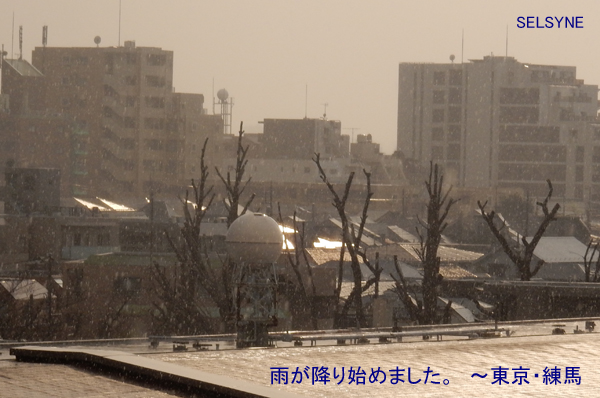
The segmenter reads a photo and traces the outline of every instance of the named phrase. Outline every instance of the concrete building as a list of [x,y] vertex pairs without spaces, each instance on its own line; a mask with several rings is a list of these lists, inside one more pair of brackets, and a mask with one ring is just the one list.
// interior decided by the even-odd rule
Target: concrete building
[[263,143],[265,147],[265,156],[269,158],[312,159],[315,153],[320,153],[322,158],[347,158],[349,154],[349,135],[341,135],[341,122],[332,120],[303,118],[305,119],[264,119]]
[[576,68],[571,66],[536,65],[519,62],[513,57],[486,56],[482,59],[459,64],[433,64],[401,63],[399,68],[398,121],[398,150],[420,166],[427,166],[430,160],[443,165],[447,176],[455,186],[493,188],[516,187],[539,196],[547,194],[546,178],[552,180],[555,198],[600,201],[600,129],[597,124],[598,100],[598,86],[586,84],[576,77]]
[[[223,133],[221,116],[206,115],[203,108],[204,98],[201,94],[173,93],[173,52],[151,47],[136,47],[134,41],[126,41],[123,47],[65,48],[55,47],[38,47],[33,51],[31,64],[23,60],[3,60],[2,93],[7,95],[12,123],[4,122],[1,135],[4,141],[15,141],[14,147],[23,149],[0,157],[14,160],[17,167],[57,167],[61,169],[65,191],[75,195],[114,197],[147,195],[151,190],[178,194],[193,172],[193,163],[198,157],[205,137]],[[57,152],[43,145],[57,142],[62,150]],[[187,148],[197,148],[195,153]],[[51,124],[48,120],[58,120]]]

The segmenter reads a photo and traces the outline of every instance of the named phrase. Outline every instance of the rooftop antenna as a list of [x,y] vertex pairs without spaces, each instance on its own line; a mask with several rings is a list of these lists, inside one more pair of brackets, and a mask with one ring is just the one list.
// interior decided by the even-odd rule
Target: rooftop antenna
[[464,47],[464,27],[462,30],[462,35],[461,52],[461,64],[463,63]]
[[349,127],[347,128],[343,128],[346,130],[351,130],[351,141],[349,142],[353,143],[354,139],[354,131],[356,130],[360,130],[360,128],[353,127]]
[[323,103],[325,104],[321,104],[325,107],[324,108],[323,120],[327,120],[327,116],[326,112],[328,105],[328,103]]
[[22,60],[23,50],[23,29],[22,25],[20,26],[19,27],[19,49],[20,53],[19,56],[19,60]]
[[508,56],[508,23],[506,26],[506,45],[505,56],[505,60]]
[[45,48],[47,45],[47,40],[48,26],[44,25],[46,26],[43,26],[42,37],[42,46]]
[[305,88],[305,115],[304,117],[306,120],[307,116],[307,104],[308,90],[308,86],[306,83]]
[[118,38],[118,47],[120,47],[121,28],[121,0],[119,0],[119,15]]
[[11,59],[14,59],[14,12],[13,10],[12,27],[12,31],[11,48]]

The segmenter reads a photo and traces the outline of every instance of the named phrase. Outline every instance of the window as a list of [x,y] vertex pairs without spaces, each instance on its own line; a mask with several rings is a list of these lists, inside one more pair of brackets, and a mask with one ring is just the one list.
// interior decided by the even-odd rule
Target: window
[[460,125],[456,125],[454,124],[448,126],[448,140],[451,141],[460,141],[461,134],[461,130]]
[[125,84],[128,85],[132,86],[137,85],[137,77],[135,76],[126,76],[125,79]]
[[145,104],[147,107],[156,108],[164,108],[165,106],[165,98],[163,97],[151,97],[147,96],[146,98],[145,96]]
[[432,122],[437,123],[443,123],[444,121],[444,109],[433,109],[432,114]]
[[168,140],[166,144],[166,151],[171,152],[177,152],[178,150],[178,144],[177,140]]
[[164,124],[164,119],[158,118],[145,118],[144,121],[144,127],[148,129],[149,129],[159,130],[164,129],[165,122]]
[[454,104],[460,104],[462,101],[462,90],[459,88],[451,87],[449,90],[448,101],[449,103]]
[[462,85],[462,70],[450,70],[449,75],[449,84],[452,85],[457,86]]
[[432,128],[432,140],[435,141],[443,141],[444,139],[444,132],[443,128],[439,127],[434,127],[436,128]]
[[441,71],[442,72],[434,72],[433,77],[433,84],[436,85],[445,85],[445,72]]
[[125,99],[125,106],[128,107],[135,107],[136,103],[136,97],[134,96],[126,96]]
[[576,174],[575,178],[576,182],[583,182],[584,178],[584,168],[582,165],[578,165],[577,167],[576,165]]
[[147,64],[153,66],[161,66],[166,64],[166,55],[162,54],[147,54]]
[[131,117],[124,117],[123,120],[123,126],[126,128],[135,128],[136,126],[135,119]]
[[144,160],[143,162],[144,170],[149,171],[163,171],[164,167],[163,163],[162,161],[152,160]]
[[433,103],[436,104],[444,104],[445,98],[445,92],[443,91],[435,90],[437,91],[433,91]]
[[148,139],[150,140],[146,140],[146,143],[147,147],[149,150],[158,151],[163,149],[162,142],[161,140],[155,139]]
[[136,295],[140,292],[142,283],[142,279],[138,277],[116,277],[114,284],[114,288],[115,292],[122,294],[132,295]]
[[109,246],[110,244],[110,233],[108,232],[102,232],[97,235],[97,246]]
[[539,118],[539,111],[537,107],[531,107],[525,106],[517,107],[513,106],[511,107],[501,106],[500,109],[500,123],[530,124],[534,124],[538,122]]
[[585,148],[582,146],[577,146],[576,151],[576,162],[579,163],[583,163],[584,159]]
[[105,96],[114,97],[118,97],[118,94],[114,88],[109,85],[105,84],[104,87],[104,94]]
[[125,59],[126,63],[132,65],[136,64],[137,60],[137,57],[135,53],[127,53]]
[[131,150],[135,148],[135,140],[130,138],[124,138],[120,140],[120,145],[123,149],[127,150]]
[[500,93],[500,104],[513,104],[518,105],[531,104],[535,104],[539,103],[539,88],[501,88]]
[[112,54],[107,54],[105,58],[105,72],[106,74],[111,75],[114,73],[114,55]]
[[450,106],[448,109],[448,122],[453,123],[460,123],[461,119],[461,108],[456,106]]
[[35,190],[36,183],[36,179],[35,176],[31,175],[26,175],[24,179],[24,183],[23,188],[25,191],[31,191]]
[[432,154],[431,154],[433,162],[438,161],[443,161],[443,147],[441,146],[432,146],[431,148]]
[[448,147],[447,156],[448,160],[459,160],[460,158],[460,149],[461,149],[459,144],[449,144]]
[[146,84],[151,87],[164,87],[165,85],[165,78],[154,75],[148,75],[144,78],[146,79]]

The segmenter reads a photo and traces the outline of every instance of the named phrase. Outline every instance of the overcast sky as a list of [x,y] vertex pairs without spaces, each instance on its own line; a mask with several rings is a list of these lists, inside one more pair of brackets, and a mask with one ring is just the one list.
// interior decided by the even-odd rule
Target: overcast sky
[[[464,29],[464,60],[479,59],[488,54],[504,55],[508,28],[508,54],[523,62],[577,66],[578,77],[590,84],[600,84],[600,2],[595,0],[579,1],[440,1],[262,0],[228,1],[172,0],[121,0],[121,41],[135,40],[137,46],[159,47],[174,51],[174,85],[177,92],[201,93],[205,95],[205,107],[212,111],[212,89],[226,88],[235,102],[233,110],[234,127],[242,120],[248,132],[261,132],[258,121],[267,118],[301,118],[305,116],[305,92],[308,85],[308,118],[322,117],[327,102],[327,118],[342,121],[343,134],[372,134],[385,153],[392,153],[396,147],[398,63],[403,62],[449,62],[449,55],[454,54],[458,63],[461,59],[461,33]],[[0,42],[10,54],[13,43],[11,26],[14,11],[14,54],[18,57],[18,26],[24,25],[23,57],[30,61],[33,48],[41,45],[42,26],[48,25],[48,47],[94,46],[94,36],[102,36],[101,46],[117,46],[119,39],[119,0],[0,0]],[[583,16],[583,29],[517,29],[517,16]]]

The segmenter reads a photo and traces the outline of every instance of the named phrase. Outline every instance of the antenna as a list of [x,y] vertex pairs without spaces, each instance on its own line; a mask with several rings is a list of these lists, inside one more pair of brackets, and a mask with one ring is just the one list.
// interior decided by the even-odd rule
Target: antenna
[[323,120],[327,120],[327,113],[326,115],[327,108],[329,104],[327,103],[323,103],[325,104],[321,104],[325,107],[324,108]]
[[506,26],[506,47],[505,58],[509,57],[508,56],[508,23]]
[[47,40],[48,26],[43,26],[42,39],[42,43],[43,47],[46,47],[47,45]]
[[119,0],[119,14],[118,39],[118,47],[120,47],[120,45],[121,39],[120,41],[121,33],[121,0]]
[[356,130],[360,130],[360,128],[353,127],[349,127],[347,128],[343,128],[346,130],[351,130],[351,141],[349,142],[353,143],[354,137],[354,131]]
[[461,64],[463,63],[464,47],[464,27],[462,30],[462,35],[461,52]]
[[19,56],[19,60],[22,60],[23,50],[23,29],[22,25],[20,26],[19,27],[19,49],[20,53]]
[[14,57],[14,12],[13,10],[12,27],[12,33],[11,50],[11,57],[9,58],[13,59]]
[[305,115],[304,117],[306,120],[307,116],[307,106],[308,90],[308,86],[306,83],[305,88]]

